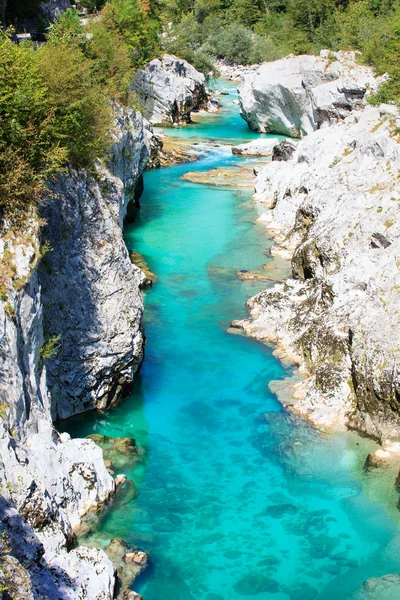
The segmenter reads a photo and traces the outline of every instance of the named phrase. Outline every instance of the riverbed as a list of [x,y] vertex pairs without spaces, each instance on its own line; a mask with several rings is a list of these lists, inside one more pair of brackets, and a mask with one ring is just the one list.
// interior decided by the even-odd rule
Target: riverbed
[[[268,251],[271,245],[251,199],[252,188],[229,185],[234,179],[217,179],[217,173],[257,165],[257,160],[233,156],[228,144],[258,138],[238,116],[233,84],[219,81],[218,86],[230,94],[220,97],[225,109],[217,115],[199,116],[197,123],[166,133],[203,143],[198,161],[146,172],[142,207],[136,222],[125,229],[127,247],[141,254],[158,278],[152,289],[145,294],[145,331],[147,340],[145,359],[131,396],[104,415],[87,414],[70,419],[64,427],[76,437],[98,432],[112,437],[132,436],[143,450],[142,460],[124,471],[136,484],[137,496],[127,502],[116,502],[99,522],[93,539],[105,547],[111,538],[120,537],[150,553],[151,567],[132,587],[147,600],[242,600],[252,595],[258,599],[293,600],[340,600],[351,597],[367,578],[400,571],[400,521],[394,508],[397,498],[393,486],[379,488],[362,470],[363,459],[374,444],[350,434],[330,435],[319,433],[302,420],[285,412],[267,386],[270,381],[291,376],[292,368],[283,366],[273,355],[273,349],[242,336],[227,333],[231,320],[246,317],[245,300],[273,282],[240,277],[242,271],[261,272],[273,260]],[[216,182],[197,183],[181,177],[188,172],[215,173]]]

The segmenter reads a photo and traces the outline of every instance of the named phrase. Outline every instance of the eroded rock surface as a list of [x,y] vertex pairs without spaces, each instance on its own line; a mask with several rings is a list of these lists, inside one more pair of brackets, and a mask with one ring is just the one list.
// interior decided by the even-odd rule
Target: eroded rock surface
[[99,165],[95,177],[83,171],[72,171],[59,177],[42,212],[47,222],[44,232],[45,238],[51,249],[43,259],[40,274],[43,293],[46,332],[50,338],[59,338],[59,351],[47,360],[48,381],[53,400],[52,405],[53,418],[62,418],[94,408],[104,409],[113,404],[130,387],[143,355],[143,337],[141,325],[143,305],[139,289],[145,278],[141,270],[132,264],[122,234],[123,219],[127,214],[133,216],[137,202],[136,190],[141,183],[141,176],[151,153],[149,132],[140,114],[116,107],[115,141],[109,166]]
[[114,568],[104,552],[80,548],[68,553],[74,534],[74,530],[86,512],[107,502],[115,493],[115,482],[106,470],[100,448],[91,440],[71,440],[67,434],[60,435],[53,429],[43,356],[44,342],[41,291],[37,274],[37,264],[39,253],[38,225],[32,216],[29,230],[18,236],[8,232],[1,237],[0,256],[2,264],[2,299],[0,303],[0,363],[1,369],[0,402],[0,486],[2,497],[0,504],[0,539],[3,547],[0,553],[0,577],[4,577],[6,586],[12,585],[9,593],[25,600],[41,597],[44,589],[51,600],[58,598],[62,588],[65,599],[76,599],[80,594],[87,598],[109,600],[113,597],[114,581]]
[[399,297],[399,226],[398,215],[400,199],[398,188],[400,156],[396,130],[400,119],[383,108],[366,108],[332,126],[314,132],[299,143],[291,159],[286,162],[271,162],[264,167],[257,177],[255,199],[264,210],[261,219],[278,243],[273,250],[275,255],[292,258],[292,278],[257,295],[248,302],[252,320],[243,324],[247,333],[257,338],[276,342],[280,353],[297,362],[307,378],[295,384],[293,404],[295,409],[319,426],[349,426],[380,439],[400,436],[400,383],[398,338],[400,334]]
[[161,59],[154,59],[144,68],[139,71],[135,76],[131,87],[137,94],[142,106],[143,115],[154,125],[169,126],[190,121],[190,113],[193,109],[206,108],[208,100],[205,85],[205,77],[187,62],[172,55],[165,54]]
[[[112,600],[116,583],[114,566],[103,550],[81,546],[70,550],[84,516],[96,511],[111,499],[119,488],[129,487],[124,476],[113,479],[106,467],[100,447],[91,439],[72,440],[68,434],[58,434],[52,423],[53,418],[70,415],[92,407],[103,408],[116,399],[131,381],[141,359],[143,339],[141,329],[142,303],[138,287],[146,277],[131,261],[122,236],[122,221],[130,205],[137,203],[136,191],[149,156],[151,132],[139,114],[116,108],[115,141],[109,166],[98,165],[96,176],[71,170],[60,175],[43,210],[47,220],[44,239],[40,239],[37,216],[32,214],[24,231],[15,232],[3,226],[0,238],[0,490],[0,581],[11,577],[14,587],[8,593],[25,600],[42,598],[72,600]],[[132,441],[118,440],[125,451],[131,450]]]
[[340,52],[334,53],[323,50],[319,57],[307,55],[295,56],[291,55],[278,61],[262,64],[255,73],[247,76],[239,88],[241,115],[247,122],[250,128],[262,132],[280,133],[295,138],[300,138],[319,128],[325,123],[343,119],[353,110],[365,106],[365,97],[377,87],[377,81],[371,69],[358,64],[354,52]]
[[70,0],[46,0],[39,5],[41,14],[46,18],[51,21],[59,17],[65,10],[71,6]]
[[272,156],[273,151],[274,147],[279,144],[279,140],[276,138],[262,138],[246,143],[242,144],[232,147],[232,153],[236,155],[251,156]]
[[354,596],[354,600],[397,600],[400,596],[400,576],[397,574],[391,574],[378,578],[371,578],[366,581],[358,592]]

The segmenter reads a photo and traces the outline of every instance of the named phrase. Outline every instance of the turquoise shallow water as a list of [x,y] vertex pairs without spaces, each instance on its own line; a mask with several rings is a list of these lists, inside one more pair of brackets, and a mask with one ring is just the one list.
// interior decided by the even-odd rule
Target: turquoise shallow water
[[[99,523],[96,537],[101,543],[118,536],[150,552],[152,568],[133,587],[147,600],[242,600],[252,595],[261,600],[335,600],[350,598],[366,578],[400,571],[400,543],[397,520],[379,503],[368,499],[354,436],[323,436],[284,411],[266,387],[269,381],[289,374],[273,356],[270,349],[254,341],[225,333],[231,319],[245,316],[245,300],[262,288],[264,284],[244,282],[236,277],[236,269],[254,269],[266,262],[269,243],[262,225],[255,224],[256,214],[250,192],[190,183],[179,178],[184,172],[240,163],[226,148],[213,148],[199,162],[147,172],[139,220],[125,231],[128,247],[142,253],[159,280],[145,298],[146,358],[131,396],[105,415],[86,414],[70,420],[63,427],[76,436],[94,432],[114,436],[132,436],[144,450],[143,461],[124,472],[138,485],[137,499],[116,502]],[[220,141],[255,137],[239,118],[230,95],[222,99],[231,110],[179,131],[179,135]]]

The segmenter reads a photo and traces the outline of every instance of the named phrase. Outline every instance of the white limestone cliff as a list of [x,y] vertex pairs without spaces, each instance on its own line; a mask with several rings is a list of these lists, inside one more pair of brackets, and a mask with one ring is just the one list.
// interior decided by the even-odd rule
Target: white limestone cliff
[[160,59],[154,59],[145,67],[137,72],[130,88],[135,91],[142,106],[142,113],[153,125],[170,126],[184,122],[190,122],[190,112],[194,109],[204,108],[207,106],[208,98],[205,86],[205,77],[186,61],[165,53]]
[[43,236],[37,215],[33,213],[24,230],[14,230],[5,223],[0,238],[0,258],[2,267],[0,281],[0,510],[0,544],[7,545],[7,551],[0,550],[0,581],[17,597],[36,600],[45,596],[52,600],[63,599],[111,600],[114,596],[116,582],[115,567],[102,549],[81,547],[71,549],[77,528],[87,512],[99,509],[115,495],[119,479],[114,480],[105,467],[102,451],[92,439],[72,439],[66,434],[57,434],[52,421],[93,407],[104,408],[117,399],[132,381],[142,357],[143,335],[140,327],[143,308],[139,287],[145,276],[130,260],[122,235],[122,223],[129,206],[137,204],[136,190],[151,153],[151,132],[140,114],[115,106],[116,117],[112,155],[108,165],[98,164],[96,175],[70,169],[50,185],[49,198],[42,210],[46,220]]
[[239,87],[239,95],[241,115],[251,129],[262,132],[278,133],[296,138],[302,137],[321,127],[324,123],[334,122],[345,118],[351,111],[362,108],[368,95],[377,88],[379,82],[371,69],[358,63],[354,52],[339,52],[335,53],[323,50],[319,56],[304,55],[298,56],[291,55],[278,61],[262,64],[254,74],[247,75]]
[[277,342],[279,349],[300,365],[301,370],[307,377],[295,386],[292,407],[319,426],[349,426],[379,439],[400,437],[400,383],[398,338],[400,334],[399,294],[400,271],[399,255],[400,247],[398,176],[400,167],[400,149],[397,130],[400,123],[395,107],[383,105],[379,108],[368,107],[331,126],[315,131],[299,142],[290,160],[268,163],[258,175],[255,184],[255,199],[262,213],[260,218],[277,243],[272,253],[292,259],[292,278],[257,295],[248,302],[251,319],[242,323],[246,332],[259,339]]

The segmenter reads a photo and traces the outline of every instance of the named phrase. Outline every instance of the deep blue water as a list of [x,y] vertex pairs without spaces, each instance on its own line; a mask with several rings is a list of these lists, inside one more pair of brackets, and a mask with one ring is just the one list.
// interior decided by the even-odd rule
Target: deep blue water
[[[236,275],[237,269],[254,269],[267,262],[270,243],[251,203],[251,192],[187,182],[180,178],[183,173],[243,163],[225,148],[212,148],[199,162],[146,172],[141,213],[136,223],[125,230],[127,246],[143,255],[159,279],[145,297],[146,358],[131,396],[105,415],[84,415],[67,421],[66,428],[76,436],[91,433],[134,437],[145,453],[142,463],[124,471],[137,484],[138,496],[129,502],[116,502],[99,524],[96,535],[100,544],[118,536],[150,552],[152,567],[133,587],[147,600],[242,600],[250,595],[260,600],[339,600],[350,597],[366,578],[400,571],[398,519],[386,510],[383,500],[371,496],[361,462],[371,444],[349,435],[324,436],[286,413],[268,389],[268,381],[290,375],[273,356],[271,349],[252,340],[225,333],[232,319],[246,316],[245,300],[262,288],[264,284],[243,282]],[[203,118],[201,123],[171,132],[175,135],[219,142],[257,137],[240,118],[232,94],[221,98],[227,108],[221,115]],[[232,92],[232,85],[219,83]]]

